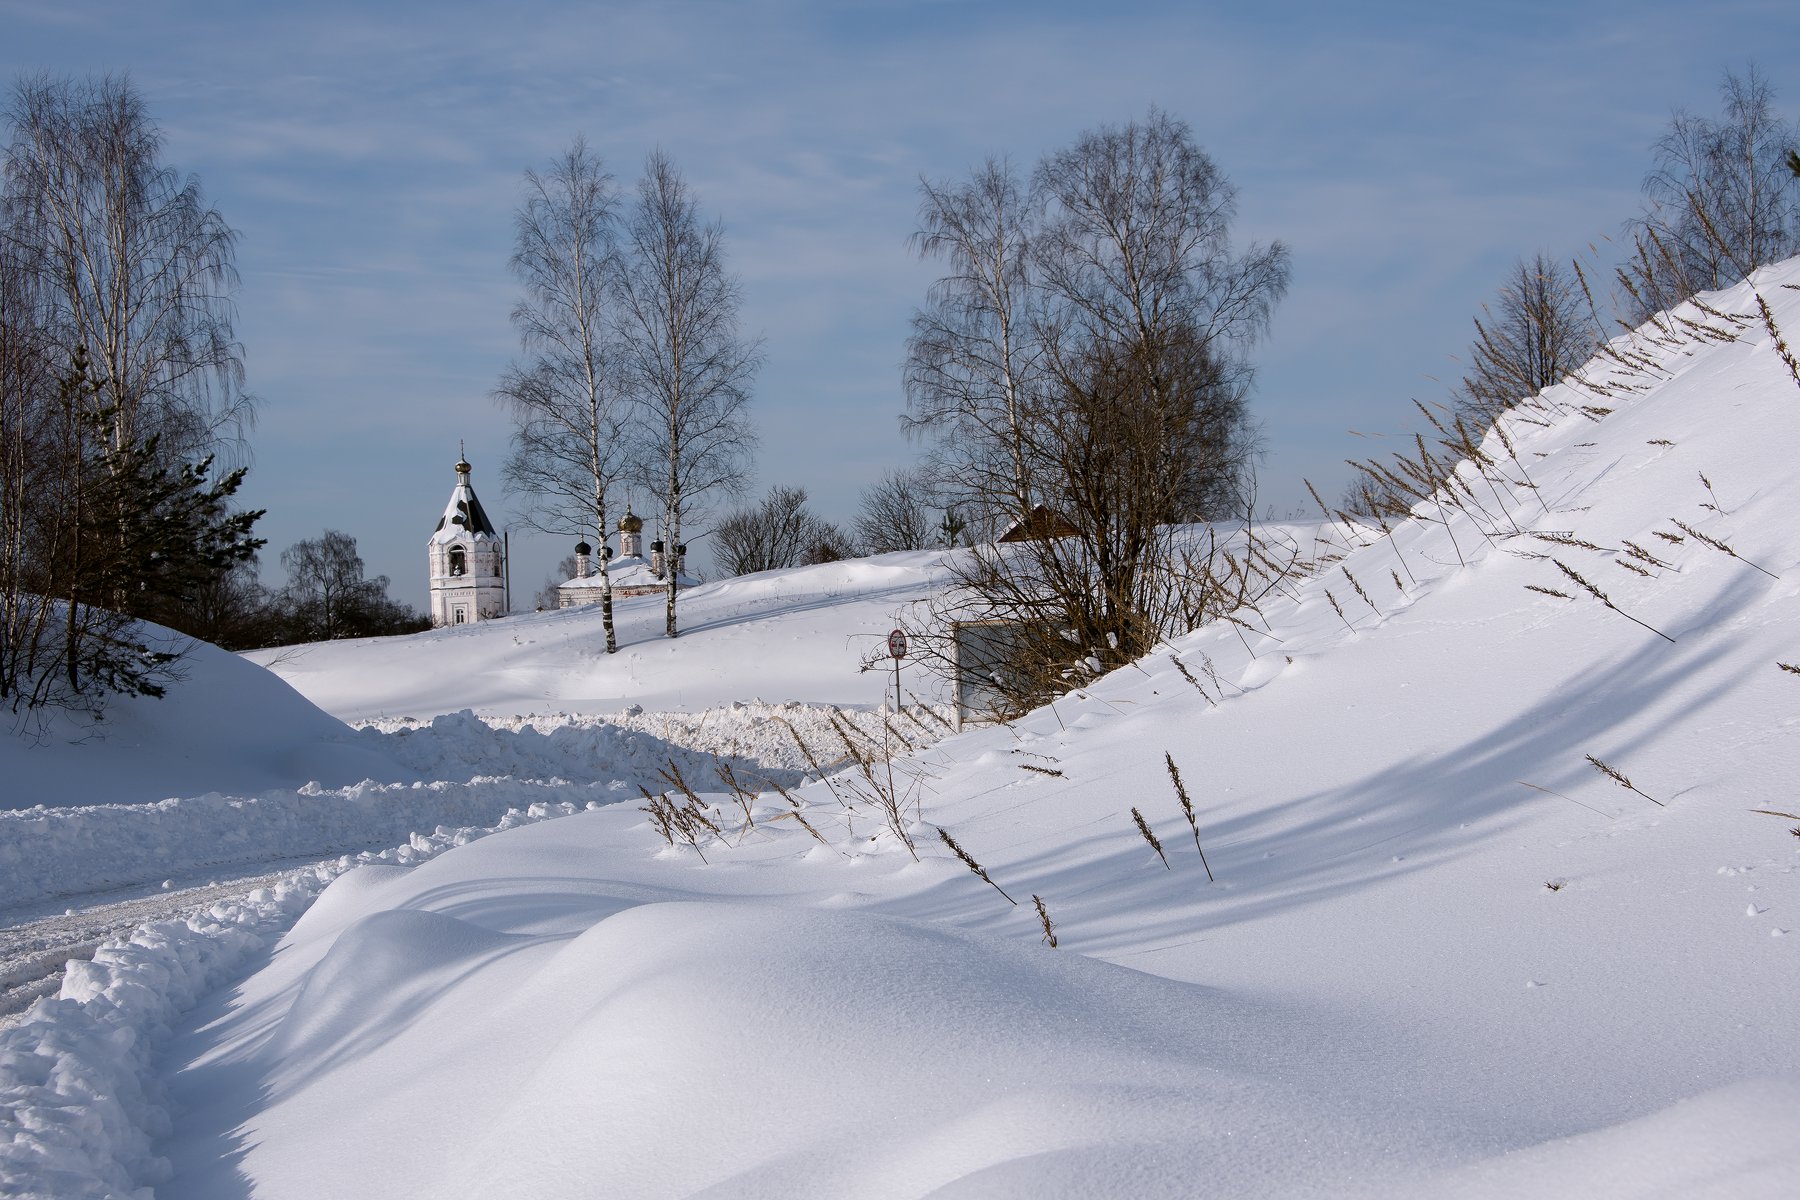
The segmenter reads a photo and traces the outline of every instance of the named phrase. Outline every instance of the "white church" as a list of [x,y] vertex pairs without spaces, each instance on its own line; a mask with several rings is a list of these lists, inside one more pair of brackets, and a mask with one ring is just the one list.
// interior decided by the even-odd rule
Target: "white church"
[[616,558],[603,543],[600,552],[604,561],[596,571],[592,563],[593,549],[585,540],[575,546],[576,575],[557,587],[558,607],[567,608],[600,602],[603,579],[610,582],[612,595],[621,598],[659,593],[667,589],[667,570],[675,570],[679,588],[693,587],[697,581],[682,573],[685,546],[675,546],[673,554],[666,553],[662,540],[651,542],[649,558],[645,558],[642,535],[644,522],[628,509],[617,525],[620,549]]
[[501,617],[508,613],[506,542],[490,521],[470,484],[471,465],[461,456],[455,466],[457,480],[449,501],[428,544],[430,613],[433,626],[464,624]]

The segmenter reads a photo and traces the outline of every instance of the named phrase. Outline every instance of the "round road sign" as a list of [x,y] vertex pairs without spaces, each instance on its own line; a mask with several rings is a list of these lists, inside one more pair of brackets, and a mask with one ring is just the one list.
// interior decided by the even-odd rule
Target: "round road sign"
[[890,656],[897,660],[905,657],[908,650],[908,644],[906,636],[902,629],[895,628],[888,636],[888,649]]

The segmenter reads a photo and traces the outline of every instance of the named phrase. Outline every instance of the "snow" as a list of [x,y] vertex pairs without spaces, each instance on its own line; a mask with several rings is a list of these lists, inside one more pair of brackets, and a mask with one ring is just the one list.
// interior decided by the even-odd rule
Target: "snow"
[[[251,654],[322,708],[345,721],[434,716],[467,708],[479,715],[512,717],[553,712],[608,713],[634,705],[653,711],[698,712],[733,700],[852,705],[878,704],[883,693],[861,669],[862,658],[883,642],[899,610],[936,592],[942,573],[940,554],[920,551],[715,581],[681,593],[679,639],[663,638],[666,600],[661,594],[614,599],[621,650],[608,656],[597,609],[586,606],[438,630],[413,637],[336,642]],[[923,701],[941,703],[945,696],[918,671],[906,672],[905,686]]]
[[12,735],[0,739],[0,812],[42,805],[54,807],[150,801],[214,791],[248,793],[270,788],[296,788],[312,781],[335,787],[371,778],[394,782],[419,778],[391,761],[346,725],[322,712],[273,673],[256,668],[235,655],[152,626],[155,642],[185,652],[179,667],[182,678],[164,698],[110,697],[99,723],[62,715],[41,720],[31,714],[16,719]]
[[[624,651],[606,657],[592,610],[541,614],[405,638],[307,648],[270,665],[334,716],[366,724],[347,744],[417,777],[258,797],[259,809],[187,794],[194,830],[274,827],[268,845],[302,840],[300,810],[316,801],[325,829],[391,805],[397,829],[460,797],[539,803],[491,837],[446,831],[360,865],[347,858],[247,907],[69,973],[62,995],[0,1038],[1,1183],[25,1195],[336,1196],[1440,1196],[1790,1197],[1800,1193],[1800,1052],[1790,1017],[1799,979],[1800,847],[1791,781],[1800,660],[1800,395],[1744,285],[1708,299],[1741,327],[1693,307],[1634,338],[1588,370],[1594,388],[1559,387],[1515,413],[1485,447],[1513,486],[1460,469],[1482,503],[1461,511],[1423,503],[1389,538],[1345,528],[1340,562],[1012,724],[933,741],[922,709],[894,766],[897,822],[882,812],[883,769],[816,778],[786,732],[832,747],[829,704],[845,704],[872,740],[888,678],[857,671],[899,612],[942,580],[937,555],[900,555],[712,583],[687,594],[681,639],[660,640],[661,598],[620,605]],[[638,804],[662,755],[685,754],[717,832],[666,843]],[[1800,329],[1800,261],[1754,277],[1783,329]],[[708,771],[707,753],[732,756],[758,794],[740,804]],[[128,827],[132,816],[62,808],[15,817]],[[153,835],[121,832],[114,847],[67,856],[131,858]],[[1194,800],[1197,833],[1176,803],[1170,760]],[[949,853],[940,828],[982,864],[991,887]],[[1134,807],[1158,835],[1166,861],[1137,832]],[[1047,945],[1032,899],[1053,918],[1058,948]],[[912,697],[938,703],[943,693],[908,675]]]

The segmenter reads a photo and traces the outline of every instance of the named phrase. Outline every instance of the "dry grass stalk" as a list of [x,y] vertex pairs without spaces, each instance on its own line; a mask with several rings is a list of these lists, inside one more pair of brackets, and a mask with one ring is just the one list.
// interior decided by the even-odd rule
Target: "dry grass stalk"
[[1698,477],[1712,499],[1712,503],[1703,503],[1701,507],[1709,509],[1721,515],[1729,515],[1727,511],[1722,507],[1710,481],[1704,472],[1697,472]]
[[781,796],[791,807],[797,809],[801,807],[799,800],[795,797],[781,784],[771,777],[765,777],[764,782]]
[[1555,589],[1527,583],[1524,588],[1546,595],[1571,601],[1574,597],[1565,592]]
[[703,862],[707,861],[698,843],[703,830],[723,839],[722,831],[707,816],[697,798],[691,798],[679,806],[673,803],[666,793],[654,796],[640,785],[640,791],[649,804],[640,808],[649,814],[667,843],[673,846],[678,838],[691,846]]
[[1206,699],[1209,704],[1215,707],[1217,703],[1177,655],[1171,653],[1169,657],[1185,680]]
[[1685,544],[1685,538],[1659,530],[1654,530],[1653,535],[1675,545]]
[[1636,787],[1621,771],[1590,754],[1585,755],[1588,762],[1604,775],[1616,783],[1662,807],[1667,806]]
[[1666,562],[1636,543],[1629,540],[1624,540],[1623,545],[1630,556],[1658,568],[1667,569],[1673,569],[1673,564]]
[[1652,577],[1650,572],[1637,564],[1623,559],[1614,559],[1615,565],[1646,578]]
[[1063,778],[1065,773],[1059,769],[1039,766],[1027,763],[1019,763],[1018,766],[1022,769],[1057,778]]
[[1740,555],[1726,543],[1695,529],[1676,519],[1670,518],[1673,524],[1689,536],[1713,548],[1718,550],[1773,579],[1779,579],[1779,576]]
[[1166,765],[1185,816],[1193,833],[1197,851],[1208,876],[1209,882],[1215,882],[1201,844],[1195,812],[1177,766],[1173,761],[1171,753],[1165,752]]
[[952,734],[956,732],[955,727],[933,709],[930,705],[918,704],[905,710],[910,718],[923,727],[923,724],[914,713],[914,708],[922,713],[947,734]]
[[1342,572],[1352,585],[1357,594],[1372,610],[1376,611],[1378,616],[1381,615],[1379,609],[1370,598],[1358,580],[1344,567],[1339,566]]
[[1796,385],[1800,387],[1800,362],[1790,350],[1776,322],[1772,311],[1758,291],[1756,298],[1761,317],[1766,328],[1772,337],[1774,350],[1787,368]]
[[1044,939],[1052,949],[1058,948],[1058,940],[1055,934],[1053,926],[1044,903],[1039,895],[1033,894],[1032,899],[1041,923],[1044,933]]
[[1786,812],[1777,810],[1755,809],[1751,810],[1751,812],[1763,815],[1769,815],[1787,819],[1800,820],[1800,814]]
[[896,727],[891,717],[884,719],[884,726],[889,735],[901,742],[908,752],[917,749],[917,744]]
[[1606,594],[1558,559],[1551,559],[1564,575],[1580,586],[1609,609],[1628,619],[1673,644],[1676,639],[1625,612],[1612,602]]
[[671,757],[664,768],[659,768],[658,775],[683,793],[691,804],[705,807],[700,798],[685,780],[679,767],[675,760]]
[[1676,444],[1668,439],[1662,438],[1648,440],[1646,444],[1667,448],[1672,447]]
[[1329,589],[1325,589],[1325,594],[1332,608],[1351,632],[1355,633],[1355,628],[1347,619],[1339,603]]
[[1778,661],[1777,665],[1781,670],[1798,675],[1800,675],[1800,665]]
[[1560,531],[1534,531],[1529,535],[1537,540],[1558,545],[1598,552],[1605,552],[1605,548],[1576,537],[1572,534]]
[[871,740],[867,751],[857,745],[855,738],[861,734],[835,706],[829,709],[827,714],[829,725],[845,749],[845,757],[843,761],[852,761],[865,764],[878,749]]
[[1158,839],[1139,810],[1134,806],[1130,811],[1138,829],[1144,838],[1152,847],[1158,855],[1166,869],[1172,869]]
[[777,716],[773,718],[784,727],[808,764],[817,777],[822,778],[827,774],[818,761],[809,745],[794,726],[783,717]]
[[1520,785],[1541,793],[1564,799],[1610,820],[1615,819],[1614,815],[1562,793],[1525,781],[1515,781]]
[[938,827],[938,832],[941,840],[972,872],[995,889],[1012,904],[1016,906],[1017,902],[996,883],[991,878],[987,872],[968,852],[963,849],[945,829]]
[[729,763],[715,756],[713,761],[716,774],[732,793],[743,813],[743,824],[740,834],[740,841],[755,825],[752,813],[755,797],[747,788],[740,783]]
[[770,821],[793,819],[809,834],[822,845],[830,849],[830,843],[805,817],[801,811],[797,809],[785,813],[781,813],[769,818]]
[[853,730],[846,719],[835,708],[829,714],[831,726],[845,746],[867,788],[867,797],[873,800],[889,827],[917,862],[917,849],[904,820],[905,802],[895,783],[891,756],[879,760],[883,770],[877,773],[874,761],[859,749],[851,737]]

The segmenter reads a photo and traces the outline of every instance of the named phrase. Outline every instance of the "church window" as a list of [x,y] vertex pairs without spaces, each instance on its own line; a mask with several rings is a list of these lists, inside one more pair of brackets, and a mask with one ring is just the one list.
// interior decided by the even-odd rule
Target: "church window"
[[459,576],[466,573],[466,563],[465,552],[462,547],[458,546],[452,548],[449,554],[449,573],[453,576]]

